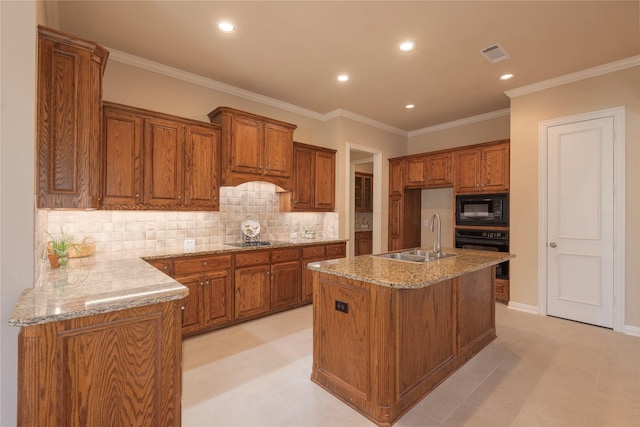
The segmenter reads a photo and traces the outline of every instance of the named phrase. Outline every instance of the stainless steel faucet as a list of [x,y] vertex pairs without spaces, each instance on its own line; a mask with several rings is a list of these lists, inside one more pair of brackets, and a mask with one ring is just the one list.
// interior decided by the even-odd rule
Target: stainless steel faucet
[[438,256],[441,252],[441,221],[440,217],[438,213],[434,213],[431,218],[431,220],[430,229],[432,233],[434,230],[435,221],[437,220],[437,239],[434,241],[433,250],[437,255],[435,256]]

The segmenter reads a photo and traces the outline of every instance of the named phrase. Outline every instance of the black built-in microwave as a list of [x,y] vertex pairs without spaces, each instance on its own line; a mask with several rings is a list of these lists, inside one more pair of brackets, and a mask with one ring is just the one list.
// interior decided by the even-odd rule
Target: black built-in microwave
[[456,195],[456,226],[509,226],[509,193],[499,193],[496,194]]

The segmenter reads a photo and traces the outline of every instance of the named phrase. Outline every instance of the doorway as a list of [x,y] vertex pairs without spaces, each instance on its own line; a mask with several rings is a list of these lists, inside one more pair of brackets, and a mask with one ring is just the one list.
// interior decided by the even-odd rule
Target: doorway
[[[347,152],[349,156],[347,160],[347,188],[345,192],[346,198],[347,213],[348,235],[351,243],[348,250],[351,257],[355,255],[355,232],[364,226],[372,231],[372,253],[380,253],[381,249],[382,229],[381,230],[382,212],[382,152],[365,146],[347,143]],[[356,212],[355,205],[355,177],[356,171],[373,175],[372,180],[372,207],[371,212]]]
[[540,126],[541,149],[540,160],[541,175],[540,196],[541,245],[540,305],[545,314],[596,325],[621,330],[624,324],[624,191],[624,129],[620,122],[624,117],[624,110],[612,109],[544,122]]

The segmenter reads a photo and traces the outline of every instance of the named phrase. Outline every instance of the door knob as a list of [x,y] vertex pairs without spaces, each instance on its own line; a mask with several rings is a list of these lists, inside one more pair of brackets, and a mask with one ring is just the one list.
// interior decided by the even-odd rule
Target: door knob
[[549,245],[551,248],[555,248],[557,246],[556,242],[550,242]]

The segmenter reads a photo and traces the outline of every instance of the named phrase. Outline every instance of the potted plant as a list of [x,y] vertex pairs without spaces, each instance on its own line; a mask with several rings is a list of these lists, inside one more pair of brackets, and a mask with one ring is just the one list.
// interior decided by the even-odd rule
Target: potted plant
[[50,238],[47,246],[49,262],[52,268],[57,268],[60,266],[65,266],[68,261],[68,251],[72,244],[72,239],[61,230],[60,236],[55,237],[48,233],[47,234]]

